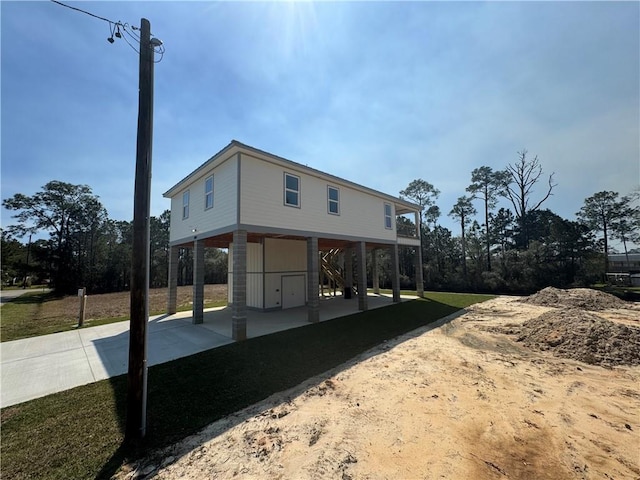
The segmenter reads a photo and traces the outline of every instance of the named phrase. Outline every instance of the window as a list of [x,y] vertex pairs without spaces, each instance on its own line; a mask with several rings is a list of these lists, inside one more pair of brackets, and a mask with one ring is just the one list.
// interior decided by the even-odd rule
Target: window
[[388,229],[392,229],[392,209],[391,204],[385,202],[384,207],[384,212],[385,228]]
[[331,214],[339,215],[339,192],[338,188],[327,186],[328,208],[328,212]]
[[189,190],[188,190],[183,193],[183,200],[182,213],[183,219],[187,219],[189,216],[189,204],[190,194]]
[[213,203],[214,199],[213,195],[214,181],[214,176],[212,175],[205,179],[205,209],[209,209],[213,207]]
[[285,205],[296,207],[300,207],[300,178],[292,174],[284,173],[284,201]]

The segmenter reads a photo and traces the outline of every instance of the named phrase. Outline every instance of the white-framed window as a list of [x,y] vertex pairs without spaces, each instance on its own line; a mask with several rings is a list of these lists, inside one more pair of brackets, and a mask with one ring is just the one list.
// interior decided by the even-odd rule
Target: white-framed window
[[339,189],[331,186],[327,186],[328,213],[336,215],[340,215],[339,194]]
[[291,206],[300,208],[300,179],[298,176],[287,173],[284,174],[284,205]]
[[205,179],[204,187],[205,191],[205,210],[213,207],[214,201],[214,176],[212,175]]
[[190,191],[186,190],[183,194],[182,199],[182,218],[186,220],[189,216],[189,214]]
[[384,216],[385,228],[388,229],[392,229],[392,208],[391,204],[387,203],[384,203]]

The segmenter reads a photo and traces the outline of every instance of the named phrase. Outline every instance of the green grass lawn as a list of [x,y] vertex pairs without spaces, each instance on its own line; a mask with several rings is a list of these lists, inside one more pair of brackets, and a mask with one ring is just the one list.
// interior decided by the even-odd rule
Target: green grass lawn
[[3,409],[1,413],[2,474],[5,479],[32,479],[109,478],[125,461],[134,459],[153,448],[166,446],[191,434],[214,421],[264,399],[272,394],[292,387],[311,377],[336,367],[382,342],[430,323],[469,305],[492,298],[486,295],[469,295],[438,293],[426,293],[427,298],[411,301],[231,344],[149,368],[147,438],[138,451],[127,451],[122,445],[125,418],[126,376],[116,377]]
[[1,324],[0,328],[2,341],[7,341],[19,338],[24,338],[32,336],[54,333],[61,330],[57,322],[53,324],[47,321],[41,322],[35,322],[34,319],[39,318],[42,304],[53,297],[51,293],[35,292],[28,292],[6,303],[1,307],[0,312]]

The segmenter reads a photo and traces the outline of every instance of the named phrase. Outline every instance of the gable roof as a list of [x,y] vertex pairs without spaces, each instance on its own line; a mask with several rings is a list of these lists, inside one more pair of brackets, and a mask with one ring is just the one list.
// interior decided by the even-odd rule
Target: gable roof
[[171,198],[177,194],[186,187],[208,172],[211,167],[219,160],[225,160],[231,157],[236,151],[254,155],[263,160],[274,162],[310,175],[325,179],[330,182],[339,184],[383,198],[390,202],[393,202],[396,207],[396,214],[402,214],[422,211],[422,207],[416,204],[347,180],[307,166],[250,146],[232,139],[230,143],[177,183],[162,195],[166,198]]

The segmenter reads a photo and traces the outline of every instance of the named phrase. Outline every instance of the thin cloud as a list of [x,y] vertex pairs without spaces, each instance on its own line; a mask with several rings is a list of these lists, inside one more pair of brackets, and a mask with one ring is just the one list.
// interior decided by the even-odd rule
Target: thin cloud
[[[464,194],[473,169],[484,164],[498,170],[515,161],[522,147],[539,157],[546,172],[556,171],[557,189],[545,205],[570,220],[586,198],[601,189],[626,193],[639,183],[640,79],[640,7],[637,3],[409,2],[294,2],[284,3],[190,2],[88,3],[99,15],[133,23],[143,16],[152,21],[152,31],[164,41],[167,54],[156,66],[152,214],[157,215],[170,205],[160,194],[233,139],[394,195],[416,178],[424,178],[440,189],[441,222],[457,233],[457,225],[445,216],[458,197]],[[107,44],[108,25],[48,3],[34,2],[2,2],[2,198],[18,193],[32,194],[52,178],[91,185],[114,219],[131,220],[137,116],[137,56],[123,41]],[[9,212],[3,211],[3,225],[10,223]]]

